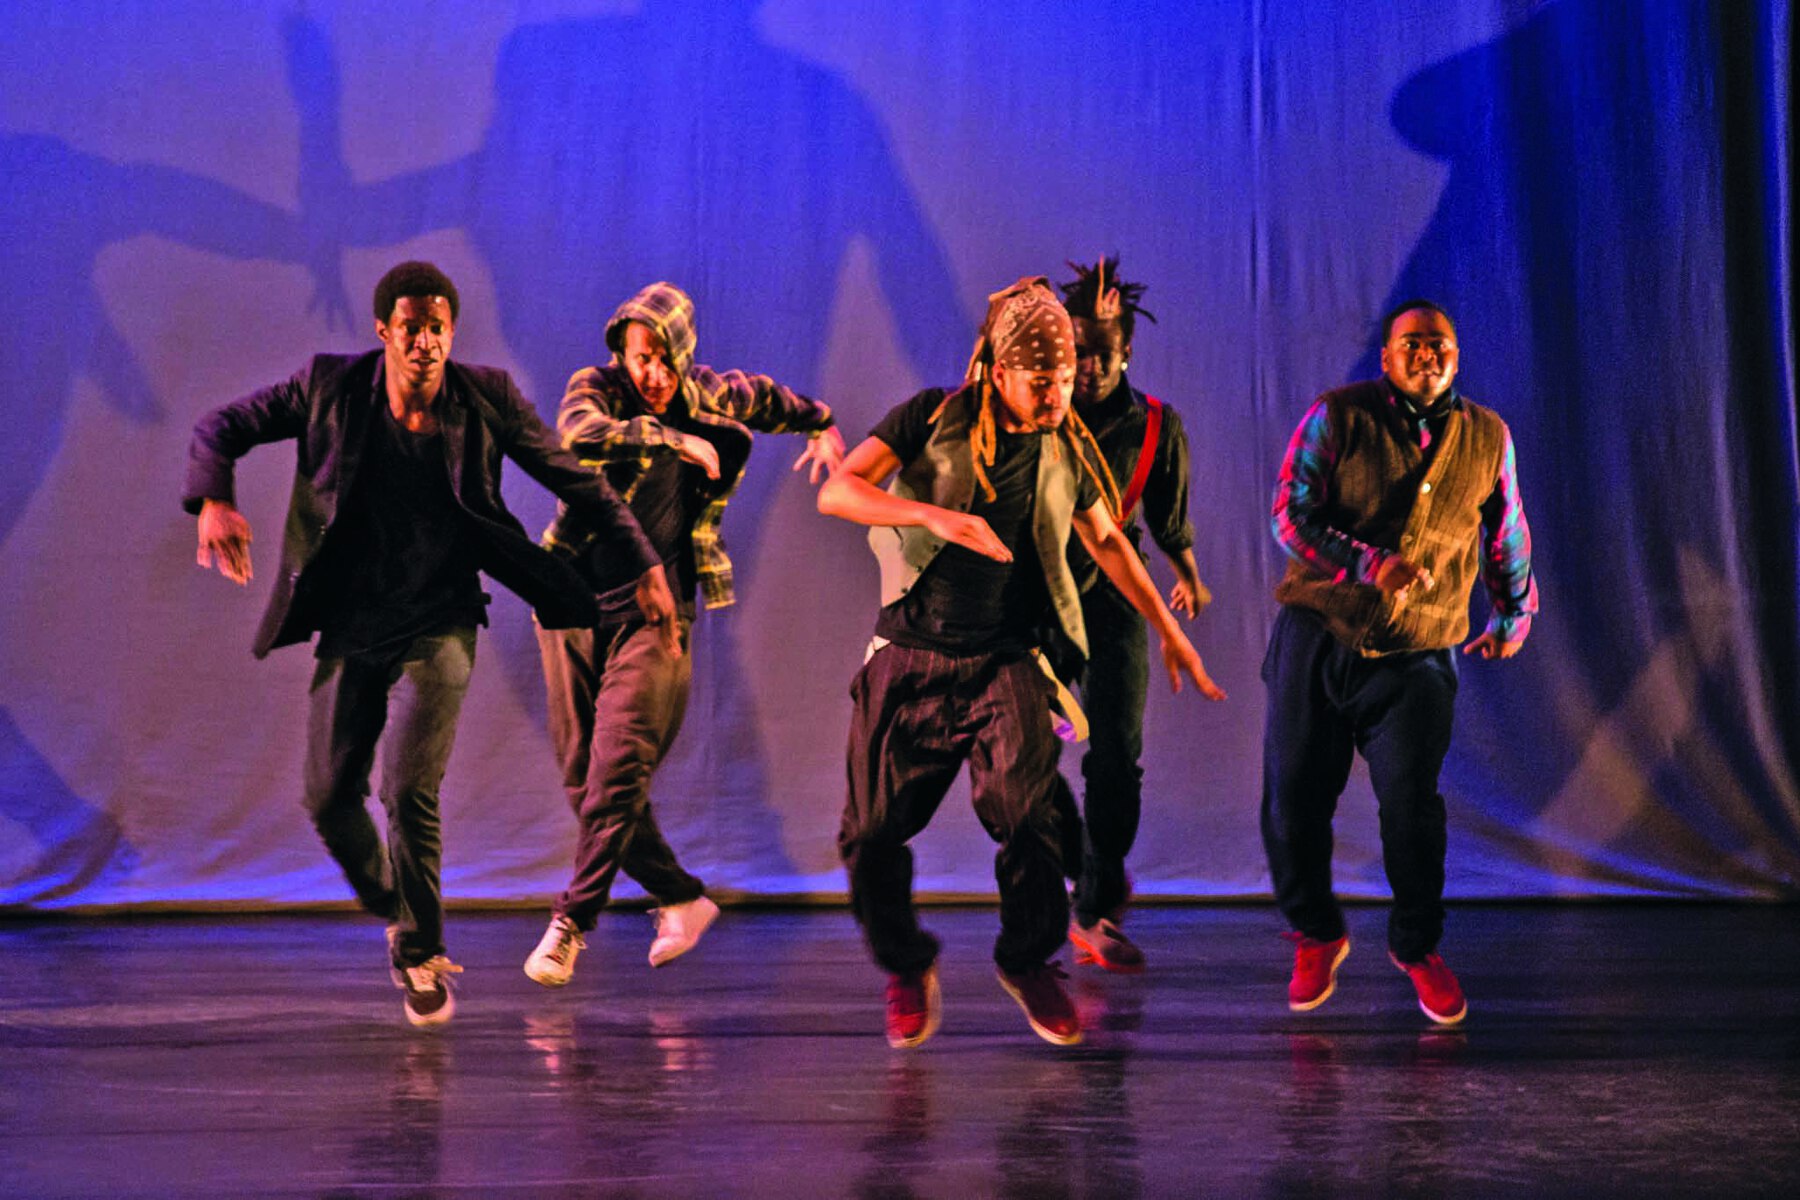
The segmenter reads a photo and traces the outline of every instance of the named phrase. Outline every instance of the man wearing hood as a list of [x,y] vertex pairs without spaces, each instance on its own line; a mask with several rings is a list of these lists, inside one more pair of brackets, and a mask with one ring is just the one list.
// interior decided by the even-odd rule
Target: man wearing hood
[[659,904],[649,963],[659,967],[690,950],[719,913],[700,881],[681,867],[649,808],[649,783],[681,726],[689,691],[692,663],[685,651],[698,593],[710,609],[734,603],[731,569],[719,533],[723,510],[747,463],[754,431],[807,433],[811,441],[794,468],[810,464],[813,482],[843,459],[843,444],[829,408],[762,376],[696,364],[694,302],[676,286],[663,282],[648,286],[618,307],[604,328],[610,363],[577,371],[570,379],[557,420],[563,442],[625,497],[674,585],[679,613],[677,637],[669,639],[644,622],[631,599],[631,582],[602,550],[599,532],[579,509],[562,505],[543,542],[585,578],[598,597],[601,617],[588,628],[537,630],[548,695],[550,729],[567,795],[580,824],[574,875],[555,902],[547,931],[524,965],[527,976],[548,988],[565,985],[621,869]]
[[1378,805],[1384,866],[1395,898],[1386,930],[1390,959],[1412,980],[1421,1010],[1438,1025],[1456,1025],[1468,1012],[1461,985],[1436,951],[1444,925],[1446,810],[1437,780],[1450,743],[1457,682],[1455,646],[1469,632],[1468,595],[1478,573],[1493,609],[1485,631],[1463,647],[1463,653],[1494,661],[1515,656],[1529,634],[1538,599],[1510,431],[1497,414],[1459,394],[1454,386],[1460,359],[1455,327],[1446,311],[1430,301],[1399,304],[1383,320],[1382,378],[1326,392],[1307,411],[1291,439],[1275,493],[1272,530],[1290,558],[1275,595],[1280,607],[1261,671],[1268,690],[1261,825],[1276,897],[1296,947],[1287,1000],[1293,1011],[1308,1011],[1327,1001],[1351,942],[1331,885],[1332,817],[1357,750],[1365,756]]
[[[432,264],[407,261],[384,274],[374,292],[375,330],[384,348],[358,356],[319,355],[293,378],[210,412],[196,423],[183,504],[198,517],[198,562],[243,585],[250,577],[250,525],[235,507],[234,462],[256,445],[291,438],[299,448],[277,582],[253,647],[256,656],[319,634],[307,719],[304,799],[319,834],[365,909],[388,920],[388,954],[409,1022],[430,1026],[449,1020],[455,1008],[448,978],[462,970],[444,954],[439,795],[488,602],[476,572],[485,572],[532,604],[542,626],[588,625],[595,618],[594,594],[568,566],[532,543],[500,497],[502,456],[511,458],[582,517],[592,534],[592,554],[626,583],[629,602],[645,622],[674,633],[675,606],[659,559],[614,491],[563,449],[503,371],[449,360],[460,302],[453,283]],[[383,762],[380,797],[389,818],[385,847],[364,806],[379,740]]]
[[854,909],[877,963],[887,972],[886,1033],[894,1048],[917,1047],[936,1031],[940,1018],[936,938],[920,927],[913,904],[911,839],[924,829],[966,760],[976,813],[995,842],[1002,928],[994,950],[1000,984],[1022,1007],[1035,1034],[1057,1045],[1080,1041],[1080,1022],[1051,957],[1065,940],[1070,914],[1062,864],[1066,819],[1056,781],[1059,747],[1050,711],[1057,692],[1038,651],[1055,638],[1086,654],[1081,604],[1066,555],[1072,528],[1107,576],[1156,627],[1172,686],[1186,674],[1208,698],[1223,699],[1113,520],[1118,494],[1093,438],[1070,408],[1076,357],[1070,317],[1042,277],[1029,277],[994,295],[960,390],[928,389],[890,411],[820,490],[819,511],[866,525],[881,568],[883,604],[868,657],[852,688],[854,709],[848,749],[848,794],[839,837]]

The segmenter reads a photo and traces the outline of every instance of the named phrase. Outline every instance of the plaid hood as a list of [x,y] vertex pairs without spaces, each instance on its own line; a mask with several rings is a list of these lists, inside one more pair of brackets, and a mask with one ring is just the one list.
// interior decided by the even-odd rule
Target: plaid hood
[[684,291],[669,282],[658,282],[647,286],[620,305],[609,319],[605,328],[605,341],[617,365],[624,343],[624,326],[631,321],[639,321],[655,331],[668,347],[674,372],[684,391],[696,350],[695,313],[693,301]]

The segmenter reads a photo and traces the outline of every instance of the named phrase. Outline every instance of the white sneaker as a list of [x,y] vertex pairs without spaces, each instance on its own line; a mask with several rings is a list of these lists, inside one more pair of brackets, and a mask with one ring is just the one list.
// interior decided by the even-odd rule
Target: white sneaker
[[563,987],[571,981],[577,955],[585,948],[585,941],[578,927],[565,916],[558,915],[552,918],[539,943],[524,964],[524,972],[533,981],[546,987]]
[[461,973],[464,969],[441,954],[423,963],[394,971],[398,984],[405,994],[403,1007],[409,1022],[417,1027],[441,1024],[450,1020],[455,1010],[454,998],[449,985],[448,976]]
[[652,967],[659,967],[686,953],[694,947],[719,914],[719,907],[707,897],[702,896],[694,900],[680,904],[663,907],[656,910],[657,935],[649,951],[648,960]]

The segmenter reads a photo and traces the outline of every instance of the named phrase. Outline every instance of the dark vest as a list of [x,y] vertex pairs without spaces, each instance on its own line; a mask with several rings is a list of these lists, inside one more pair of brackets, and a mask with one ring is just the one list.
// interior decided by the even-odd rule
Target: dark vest
[[1506,425],[1493,411],[1465,399],[1450,414],[1431,448],[1422,451],[1379,380],[1338,389],[1323,395],[1338,455],[1329,482],[1325,523],[1368,545],[1400,553],[1430,570],[1436,582],[1427,592],[1415,589],[1405,605],[1397,607],[1374,586],[1350,580],[1337,582],[1292,558],[1274,594],[1278,602],[1317,613],[1337,639],[1367,657],[1457,645],[1469,633],[1468,596],[1480,569],[1481,511],[1500,476],[1507,437]]
[[[1066,555],[1079,484],[1072,451],[1059,436],[1046,436],[1039,456],[1033,519],[1033,539],[1055,614],[1064,636],[1085,658],[1087,645],[1079,595]],[[923,452],[900,471],[888,490],[898,496],[965,514],[971,508],[976,488],[970,430],[976,413],[974,388],[964,388],[948,397]],[[872,526],[868,538],[880,566],[882,606],[886,607],[906,594],[946,543],[921,526],[893,527]]]

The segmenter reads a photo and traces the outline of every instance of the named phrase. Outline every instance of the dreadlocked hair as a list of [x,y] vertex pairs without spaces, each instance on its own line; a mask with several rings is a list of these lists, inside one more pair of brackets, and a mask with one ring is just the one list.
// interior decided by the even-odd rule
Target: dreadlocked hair
[[[1119,256],[1102,256],[1093,268],[1070,262],[1066,264],[1076,272],[1076,279],[1059,285],[1064,297],[1064,304],[1071,316],[1093,321],[1117,321],[1125,346],[1132,342],[1136,316],[1141,315],[1156,324],[1155,316],[1141,306],[1140,300],[1146,288],[1143,284],[1123,281],[1118,275]],[[1117,314],[1101,315],[1100,309],[1109,292],[1116,292]]]
[[[1121,520],[1121,498],[1116,481],[1091,431],[1071,407],[1056,434],[1043,442],[1043,453],[1059,456],[1065,438],[1077,464],[1096,484],[1114,521]],[[990,377],[984,375],[979,384],[977,413],[970,430],[971,455],[975,477],[985,499],[991,503],[997,496],[985,469],[994,463],[997,447],[997,428],[995,408],[999,401]]]

